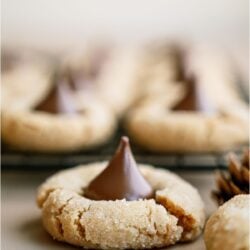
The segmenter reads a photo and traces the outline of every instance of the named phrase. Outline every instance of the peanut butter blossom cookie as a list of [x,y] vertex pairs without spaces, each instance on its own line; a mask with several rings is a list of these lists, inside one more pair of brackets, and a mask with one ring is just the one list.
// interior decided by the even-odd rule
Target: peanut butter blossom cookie
[[29,150],[41,152],[50,152],[69,151],[88,148],[98,145],[106,141],[113,133],[116,126],[115,118],[112,111],[102,102],[95,98],[90,87],[94,72],[87,72],[83,69],[79,70],[68,67],[62,67],[56,71],[51,81],[50,87],[41,100],[37,98],[36,104],[24,110],[15,110],[7,109],[3,112],[2,121],[2,136],[4,141],[11,146],[23,150]]
[[191,241],[200,235],[204,224],[205,217],[203,203],[196,189],[176,175],[168,171],[141,164],[137,165],[133,157],[129,144],[128,138],[122,137],[119,147],[110,162],[99,162],[77,167],[57,173],[40,186],[37,196],[37,202],[42,211],[42,218],[45,229],[56,239],[86,248],[99,249],[142,249],[167,246],[182,241]]
[[[128,113],[126,121],[126,128],[133,141],[147,149],[156,152],[167,152],[172,151],[179,152],[222,151],[248,142],[248,106],[237,96],[236,92],[233,88],[235,81],[235,76],[231,74],[231,70],[224,61],[220,63],[216,57],[212,58],[199,51],[199,53],[184,52],[176,53],[176,58],[179,69],[175,79],[175,83],[171,82],[176,87],[168,88],[163,91],[148,97]],[[152,80],[153,85],[156,80]],[[169,85],[170,83],[163,79]]]

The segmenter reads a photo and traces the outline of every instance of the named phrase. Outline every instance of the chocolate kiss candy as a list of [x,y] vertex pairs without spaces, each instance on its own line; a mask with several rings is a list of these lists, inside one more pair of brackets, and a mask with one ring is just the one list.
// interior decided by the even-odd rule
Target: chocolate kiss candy
[[129,139],[126,137],[122,137],[120,144],[115,154],[111,160],[106,168],[93,180],[85,190],[84,195],[88,198],[96,200],[110,200],[125,199],[129,201],[134,200],[153,197],[153,190],[141,174],[137,166],[132,154],[129,143]]
[[176,51],[176,63],[179,70],[179,75],[178,73],[177,81],[185,83],[187,89],[186,90],[185,96],[173,107],[172,106],[172,110],[177,111],[197,111],[208,114],[214,114],[216,110],[215,109],[215,108],[207,97],[205,92],[202,87],[202,85],[196,80],[198,80],[196,74],[192,71],[190,71],[188,60],[189,62],[189,59],[188,52],[180,48],[179,47]]
[[62,75],[56,74],[54,81],[54,85],[47,97],[35,108],[35,110],[42,111],[55,114],[59,113],[63,113],[74,114],[77,112],[73,101],[73,95],[72,97],[73,92],[71,83],[70,83],[68,78],[67,75]]
[[203,90],[201,84],[198,83],[194,75],[189,76],[191,77],[185,79],[186,87],[187,85],[187,90],[185,95],[182,100],[173,107],[172,110],[177,111],[199,111],[203,113],[210,114],[211,114],[215,113],[215,109],[211,103],[206,96],[206,94]]

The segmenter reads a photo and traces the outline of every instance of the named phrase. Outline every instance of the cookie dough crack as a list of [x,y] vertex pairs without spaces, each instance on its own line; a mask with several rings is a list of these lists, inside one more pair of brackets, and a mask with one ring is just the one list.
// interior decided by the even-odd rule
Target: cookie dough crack
[[37,202],[38,206],[41,208],[42,208],[48,198],[50,194],[54,192],[56,189],[54,188],[49,188],[51,189],[47,189],[45,192],[44,196],[42,198],[38,197]]
[[77,218],[75,219],[74,223],[76,227],[76,229],[80,237],[85,239],[85,228],[81,225],[80,221],[82,216],[85,211],[83,212],[84,211],[79,211],[78,214]]
[[[148,216],[148,219],[149,225],[153,225],[154,231],[157,236],[161,236],[158,231],[157,229],[156,222],[154,221],[152,221],[152,216],[153,212],[151,206],[149,209],[149,212],[147,216]],[[147,233],[148,236],[152,238],[153,237],[153,233],[152,235],[149,233]]]
[[152,225],[154,229],[154,233],[145,232],[147,233],[143,234],[151,238],[152,240],[156,234],[159,238],[164,237],[164,235],[163,235],[158,231],[157,227],[157,223],[153,220],[152,219],[152,215],[153,213],[152,208],[149,208],[149,212],[147,216],[148,216],[148,220],[150,225]]
[[62,206],[58,208],[57,213],[54,215],[57,223],[57,229],[61,237],[64,237],[64,233],[63,224],[60,219],[60,218],[63,213],[64,208],[69,204],[70,200],[71,200],[75,197],[72,197],[68,199],[64,202],[66,203],[62,205]]
[[87,242],[89,245],[94,246],[98,248],[100,248],[100,245],[92,242],[91,240],[86,239],[85,229],[84,225],[82,225],[80,221],[81,221],[83,215],[90,210],[91,205],[88,206],[88,207],[78,212],[77,218],[74,220],[74,224],[76,227],[76,231],[81,239]]
[[175,216],[178,220],[177,225],[182,227],[183,229],[182,238],[189,233],[195,228],[195,222],[194,218],[190,215],[186,215],[184,209],[181,207],[176,206],[173,202],[165,198],[159,197],[157,197],[157,202],[163,206],[169,213]]

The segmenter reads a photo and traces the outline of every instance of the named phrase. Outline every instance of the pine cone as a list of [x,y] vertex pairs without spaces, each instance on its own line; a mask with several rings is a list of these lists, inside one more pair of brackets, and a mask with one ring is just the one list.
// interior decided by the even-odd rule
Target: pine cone
[[234,196],[240,194],[248,194],[249,192],[250,177],[249,166],[249,162],[250,150],[246,150],[241,161],[238,158],[235,154],[231,153],[228,158],[229,158],[229,164],[228,171],[226,172],[221,171],[216,174],[216,181],[218,190],[212,192],[212,196],[215,198],[219,205],[221,205],[225,202],[230,199]]

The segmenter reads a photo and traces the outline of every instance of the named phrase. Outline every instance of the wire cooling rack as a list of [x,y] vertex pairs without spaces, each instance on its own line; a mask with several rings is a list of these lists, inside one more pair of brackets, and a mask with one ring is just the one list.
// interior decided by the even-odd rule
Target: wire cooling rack
[[[120,130],[113,139],[107,144],[92,150],[70,153],[52,154],[25,152],[21,152],[10,149],[6,145],[2,145],[2,170],[56,170],[68,168],[76,165],[89,163],[97,161],[102,161],[109,160],[115,151],[119,143],[120,137],[123,134]],[[221,153],[208,153],[172,154],[156,154],[145,151],[132,143],[131,147],[137,162],[140,163],[152,164],[152,165],[173,170],[194,170],[199,171],[206,170],[223,169],[227,167],[227,152]],[[241,153],[242,148],[233,151],[237,154]]]
[[[92,150],[72,153],[54,154],[46,154],[16,151],[7,147],[6,145],[2,145],[2,170],[57,170],[71,167],[76,165],[89,163],[97,161],[102,161],[109,160],[118,146],[121,135],[125,134],[121,128],[112,139],[107,144]],[[228,152],[218,153],[205,153],[167,154],[156,154],[145,151],[132,143],[131,147],[137,162],[140,163],[152,164],[152,165],[173,170],[188,170],[192,171],[194,170],[199,171],[208,170],[223,169],[227,168],[227,156]],[[248,92],[242,82],[239,82],[236,86],[243,100],[247,103],[249,103],[249,97]],[[247,146],[234,149],[233,152],[240,156],[243,149]]]

